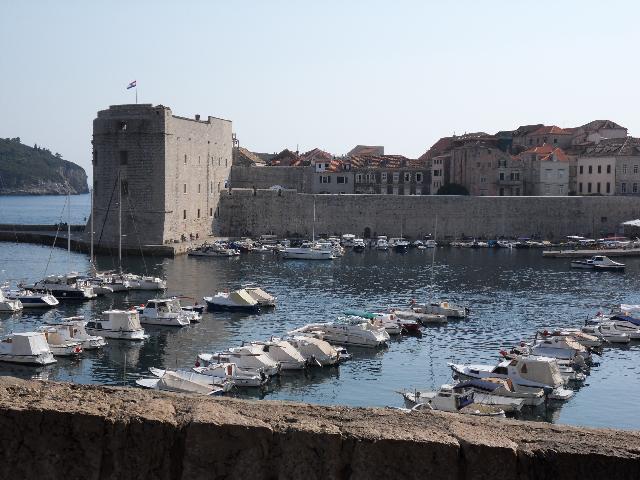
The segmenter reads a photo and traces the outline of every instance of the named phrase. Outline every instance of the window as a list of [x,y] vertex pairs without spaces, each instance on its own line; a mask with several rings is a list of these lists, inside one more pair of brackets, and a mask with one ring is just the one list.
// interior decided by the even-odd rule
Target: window
[[127,129],[127,122],[119,122],[119,123],[118,127],[120,131],[126,131]]
[[548,185],[545,185],[545,193],[546,195],[550,194],[550,185],[546,184]]
[[633,183],[632,190],[633,193],[638,193],[638,183]]
[[564,194],[564,187],[565,186],[561,185],[559,187],[559,192],[560,194]]
[[209,216],[212,217],[213,217],[213,208],[210,208]]
[[519,181],[520,179],[520,172],[512,172],[511,174],[512,180]]
[[119,152],[120,161],[120,165],[127,165],[128,163],[128,151],[123,150]]
[[201,163],[201,158],[202,157],[198,156],[198,165],[202,164]]
[[610,193],[610,182],[607,182],[606,185],[606,192],[607,194]]
[[422,183],[423,179],[423,174],[421,173],[416,173],[416,182],[418,183]]
[[602,170],[601,165],[598,165],[597,168],[597,173],[600,174],[602,173]]
[[601,193],[601,183],[599,182],[597,182],[596,187],[596,191],[597,193]]
[[499,180],[501,181],[505,180],[505,174],[504,172],[500,172],[499,175]]
[[347,183],[347,178],[343,176],[338,176],[337,179],[336,183],[339,184],[343,184]]
[[210,186],[209,193],[213,193],[213,182],[210,182]]
[[399,172],[394,172],[393,175],[393,182],[396,183],[399,181]]
[[636,174],[638,173],[638,166],[639,168],[638,164],[634,164],[633,173]]
[[218,182],[217,187],[217,191],[220,192],[221,188],[221,182]]
[[587,193],[591,193],[592,189],[592,185],[591,182],[588,182],[587,185]]
[[545,169],[546,177],[546,178],[550,180],[551,178],[552,180],[552,169]]
[[486,177],[480,177],[480,183],[486,183],[487,180]]
[[553,143],[555,144],[559,143],[558,142],[557,138],[554,138]]
[[611,172],[611,165],[609,165],[611,164],[607,165],[607,169],[606,170],[607,174],[610,174]]
[[218,166],[221,166],[221,160],[219,157],[218,162]]
[[519,187],[515,189],[515,195],[518,196],[520,195],[520,189]]
[[185,153],[184,158],[184,163],[186,166],[187,162],[187,156]]
[[187,192],[187,184],[185,184],[187,183],[183,184],[183,193],[186,194]]
[[361,183],[362,181],[362,174],[356,174],[356,183]]
[[583,185],[581,181],[579,184],[579,193],[582,193],[583,191]]
[[559,169],[557,172],[558,179],[562,179],[564,176],[565,170],[563,169]]
[[406,182],[410,182],[411,180],[411,173],[406,172],[404,175],[404,181]]
[[500,188],[499,191],[499,196],[504,196],[504,188]]
[[383,182],[387,182],[387,172],[382,172],[381,175],[381,181]]
[[225,166],[228,166],[228,161],[229,160],[225,159]]
[[187,217],[187,211],[185,210],[183,210],[183,219],[186,219]]
[[319,177],[320,179],[320,183],[322,184],[326,184],[330,183],[331,177],[327,175],[323,175]]
[[433,171],[433,176],[436,177],[441,176],[441,172],[443,172],[439,169]]
[[198,184],[198,194],[202,193],[201,192],[201,184]]
[[592,174],[592,167],[590,164],[588,167],[588,173],[591,174]]
[[627,172],[627,166],[628,165],[624,164],[622,170],[623,170],[623,174],[626,174]]
[[197,218],[200,218],[200,209],[197,209]]
[[121,183],[121,191],[122,195],[128,195],[128,181],[126,180],[122,180]]
[[583,174],[583,166],[580,166],[579,169],[579,173],[582,174]]
[[626,193],[626,183],[621,183],[621,193]]

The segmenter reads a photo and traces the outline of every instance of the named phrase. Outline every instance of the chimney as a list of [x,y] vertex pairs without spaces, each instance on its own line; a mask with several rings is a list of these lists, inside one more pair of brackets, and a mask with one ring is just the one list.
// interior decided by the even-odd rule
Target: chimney
[[200,115],[198,114],[195,115],[195,120],[198,121],[200,120]]

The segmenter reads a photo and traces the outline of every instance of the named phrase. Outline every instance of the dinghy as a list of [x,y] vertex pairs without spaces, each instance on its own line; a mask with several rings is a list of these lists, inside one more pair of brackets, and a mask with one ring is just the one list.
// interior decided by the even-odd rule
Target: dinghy
[[83,350],[90,350],[99,349],[103,347],[107,344],[103,336],[91,335],[86,331],[86,321],[84,321],[84,317],[69,317],[63,319],[62,323],[56,325],[59,329],[63,328],[67,329],[69,337],[73,340],[81,343]]

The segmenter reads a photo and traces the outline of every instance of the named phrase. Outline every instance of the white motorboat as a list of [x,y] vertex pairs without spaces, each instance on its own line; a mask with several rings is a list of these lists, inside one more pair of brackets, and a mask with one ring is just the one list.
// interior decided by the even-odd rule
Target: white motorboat
[[409,249],[410,244],[407,240],[401,237],[394,237],[396,238],[391,238],[389,241],[389,247],[398,252],[405,252]]
[[591,354],[587,348],[581,345],[570,337],[566,336],[556,336],[552,337],[544,337],[529,344],[523,342],[512,350],[519,355],[530,355],[553,358],[557,359],[559,364],[564,364],[582,368],[586,367],[587,363],[591,363]]
[[303,246],[299,247],[289,247],[284,249],[280,252],[283,259],[312,260],[333,260],[334,255],[332,250],[326,250],[316,249],[310,246]]
[[123,276],[129,283],[131,290],[166,290],[166,281],[158,277],[148,276],[144,276],[133,274],[123,274]]
[[179,370],[175,371],[156,369],[150,369],[150,372],[157,378],[143,379],[136,380],[136,384],[144,388],[183,393],[190,393],[209,396],[216,395],[221,395],[230,390],[233,386],[232,382],[217,383],[214,376],[202,375],[196,372]]
[[37,328],[37,331],[43,333],[49,345],[49,348],[54,356],[78,356],[83,352],[81,342],[72,339],[67,328],[60,328],[55,325],[45,325]]
[[[478,402],[474,391],[470,389],[461,389],[455,390],[453,386],[449,385],[442,385],[439,390],[430,392],[420,392],[419,396],[415,396],[409,402],[414,404],[411,410],[414,411],[427,409],[448,412],[480,416],[505,417],[505,410],[500,407],[502,406],[482,404]],[[405,396],[405,400],[412,397],[410,394]]]
[[291,335],[298,335],[302,334],[314,336],[332,343],[373,348],[385,346],[390,338],[388,333],[382,328],[375,327],[367,321],[357,323],[331,322],[323,323],[315,323],[309,324],[288,333]]
[[626,344],[631,341],[631,337],[627,333],[617,330],[614,324],[605,322],[593,325],[585,325],[581,330],[586,333],[600,338],[609,343]]
[[131,284],[124,274],[118,274],[112,271],[96,273],[96,277],[102,281],[102,285],[110,288],[114,292],[118,292],[127,291],[131,289]]
[[0,361],[5,362],[27,364],[40,366],[52,364],[56,362],[50,349],[44,334],[40,332],[26,332],[22,333],[12,333],[0,339]]
[[89,300],[97,297],[93,289],[87,281],[80,278],[79,274],[75,273],[71,273],[66,275],[51,275],[27,288],[35,291],[49,293],[59,300]]
[[39,293],[24,289],[14,289],[4,288],[0,295],[0,299],[3,292],[5,299],[15,300],[19,300],[24,309],[41,308],[52,308],[59,305],[59,301],[52,295],[48,293]]
[[210,244],[205,243],[201,246],[188,252],[188,256],[211,257],[237,257],[241,255],[240,250],[229,248],[226,245],[218,243]]
[[207,375],[218,378],[218,381],[229,380],[239,387],[262,387],[270,378],[262,372],[258,372],[253,369],[241,369],[234,363],[208,363],[204,366],[202,366],[199,358],[192,370],[203,375]]
[[332,253],[334,259],[344,255],[344,248],[338,244],[335,244],[329,241],[317,241],[309,243],[305,242],[300,246],[304,248],[310,247],[316,250],[324,251],[328,251]]
[[354,238],[352,249],[353,247],[353,251],[359,252],[363,252],[366,248],[366,245],[363,238],[357,238],[355,240]]
[[545,390],[545,394],[551,399],[562,400],[567,400],[573,395],[573,391],[564,388],[565,381],[561,373],[557,362],[554,358],[530,356],[517,356],[514,358],[500,362],[497,366],[477,365],[448,364],[452,370],[454,377],[460,380],[495,378],[510,379],[514,385],[521,391],[537,391],[541,388]]
[[4,290],[0,289],[0,312],[15,312],[23,309],[23,303],[18,299],[12,299],[5,296],[3,291]]
[[250,344],[259,348],[276,362],[280,363],[281,370],[300,370],[305,368],[307,364],[305,357],[288,341],[273,336],[269,341],[254,341]]
[[59,328],[67,328],[69,336],[72,340],[80,342],[83,350],[93,350],[102,348],[107,344],[103,336],[91,335],[86,331],[86,322],[83,317],[69,317],[62,319],[62,323],[55,325]]
[[414,307],[407,309],[400,309],[392,308],[388,311],[396,316],[401,320],[412,320],[418,322],[423,325],[436,325],[446,323],[448,322],[448,317],[442,314],[424,313],[418,307]]
[[600,315],[589,321],[586,323],[593,324],[606,324],[611,326],[607,330],[614,332],[625,333],[629,336],[631,340],[636,340],[640,339],[640,320],[632,315],[623,313],[616,313],[609,315]]
[[575,260],[571,261],[571,267],[574,268],[586,269],[604,271],[625,271],[625,264],[613,261],[607,256],[598,255],[588,259]]
[[447,301],[434,301],[423,304],[419,304],[412,301],[412,309],[417,313],[443,315],[449,318],[466,318],[469,313],[469,309],[465,307],[459,306]]
[[[503,395],[499,392],[514,393],[505,388],[506,381],[502,381],[503,383],[488,382],[480,380],[470,380],[453,386],[449,385],[443,385],[439,391],[449,391],[455,393],[464,393],[472,391],[474,395],[474,403],[481,405],[488,405],[497,407],[501,409],[506,413],[512,413],[519,412],[526,403],[524,398],[511,395]],[[427,403],[432,400],[437,392],[415,390],[402,392],[403,397],[407,408],[412,408],[421,403]],[[544,402],[544,394],[541,388],[536,398],[539,402]]]
[[567,329],[555,330],[546,330],[538,331],[538,335],[542,337],[569,337],[586,347],[600,348],[604,345],[604,341],[600,338],[583,332],[579,329],[575,328],[565,328]]
[[218,362],[234,363],[240,368],[253,371],[259,374],[261,372],[268,376],[271,376],[279,374],[281,366],[262,350],[260,347],[251,345],[242,345],[244,346],[230,348],[226,351],[213,354],[199,354],[197,359],[206,364]]
[[245,289],[237,289],[239,290],[231,291],[219,292],[212,296],[203,298],[210,310],[218,311],[223,310],[235,311],[260,312],[260,303]]
[[244,285],[243,288],[253,299],[257,301],[260,307],[263,308],[275,307],[276,303],[277,297],[271,295],[261,288],[257,287],[253,285]]
[[354,241],[356,237],[352,234],[343,234],[341,238],[341,242],[342,246],[348,248],[353,247]]
[[320,366],[330,366],[338,364],[340,360],[340,355],[337,349],[332,346],[331,344],[324,340],[317,338],[302,335],[287,337],[287,341],[301,353],[301,354],[310,365],[316,364]]
[[101,319],[88,321],[85,327],[88,333],[95,335],[99,335],[105,338],[128,340],[143,340],[148,338],[141,325],[138,311],[134,309],[128,310],[108,310],[103,312]]
[[432,239],[429,239],[424,242],[424,246],[427,248],[436,248],[438,245],[436,241]]
[[178,298],[159,298],[148,300],[140,315],[140,324],[182,327],[190,324],[193,313],[183,311]]
[[375,248],[378,250],[384,251],[388,251],[389,249],[389,245],[388,240],[386,236],[379,236],[376,241]]
[[346,317],[339,317],[339,321],[345,321],[349,323],[356,324],[364,322],[370,322],[375,328],[383,329],[390,335],[397,335],[401,334],[403,330],[402,325],[394,314],[390,313],[384,314],[380,313],[376,314],[369,314],[365,312],[347,311],[345,313]]

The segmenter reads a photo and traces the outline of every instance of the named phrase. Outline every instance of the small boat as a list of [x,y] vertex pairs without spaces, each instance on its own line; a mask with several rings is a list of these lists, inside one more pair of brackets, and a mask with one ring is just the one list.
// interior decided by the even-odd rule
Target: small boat
[[560,365],[567,365],[579,368],[585,368],[591,361],[591,354],[588,348],[583,346],[569,336],[556,336],[552,337],[545,337],[528,344],[522,341],[519,346],[515,347],[511,352],[520,355],[531,355],[545,357],[555,358]]
[[626,315],[623,313],[615,313],[610,315],[600,315],[587,322],[589,324],[606,324],[611,327],[605,330],[620,333],[625,333],[629,336],[631,340],[640,340],[640,319],[636,318],[631,315]]
[[131,290],[166,290],[166,281],[158,277],[148,276],[143,276],[132,274],[123,274],[123,276],[129,283]]
[[195,312],[187,312],[183,310],[177,298],[159,298],[148,300],[140,315],[140,324],[182,327],[191,324],[193,315],[200,316]]
[[271,295],[261,288],[253,285],[244,285],[242,288],[255,300],[256,300],[261,308],[275,307],[276,303],[277,297]]
[[382,328],[375,327],[367,321],[363,321],[358,323],[333,322],[308,324],[302,327],[289,332],[289,335],[297,335],[301,334],[314,336],[332,343],[372,348],[386,346],[390,338],[388,333]]
[[351,323],[360,323],[364,321],[369,321],[374,327],[385,329],[389,335],[399,335],[403,330],[402,324],[394,313],[371,313],[363,311],[346,311],[345,314],[344,320]]
[[281,370],[299,370],[304,369],[307,365],[307,361],[303,355],[288,341],[273,336],[269,341],[254,341],[250,344],[259,348],[276,362],[280,363]]
[[343,234],[341,238],[341,245],[346,248],[348,248],[353,247],[356,236],[352,234]]
[[23,309],[23,305],[20,299],[12,299],[5,296],[3,291],[4,290],[0,289],[0,312],[15,312]]
[[229,291],[215,293],[216,295],[203,298],[210,310],[217,311],[225,310],[232,311],[260,312],[260,303],[245,289],[239,289],[234,291],[228,292]]
[[41,308],[52,308],[59,305],[59,301],[52,295],[48,293],[39,293],[24,289],[10,289],[6,288],[0,294],[0,298],[4,295],[5,299],[16,300],[20,301],[24,309]]
[[43,333],[49,346],[49,348],[54,356],[77,356],[81,354],[83,350],[80,342],[72,339],[67,328],[50,325],[37,327],[37,331]]
[[545,337],[569,337],[586,347],[600,348],[604,345],[604,341],[600,338],[583,332],[579,329],[575,328],[566,328],[568,329],[554,330],[546,330],[538,331],[537,334],[544,338]]
[[127,291],[131,289],[131,283],[125,278],[125,274],[119,274],[112,271],[106,271],[104,272],[97,272],[95,277],[102,281],[102,285],[110,288],[114,292],[120,292]]
[[630,336],[626,333],[618,331],[615,329],[614,325],[605,323],[600,323],[595,325],[585,325],[581,330],[585,333],[598,337],[609,343],[626,344],[630,342],[631,340]]
[[449,318],[466,318],[469,313],[469,309],[465,307],[459,306],[447,301],[434,301],[423,304],[419,304],[412,300],[411,304],[412,308],[415,312],[420,313],[443,315]]
[[597,255],[589,259],[581,260],[575,260],[571,261],[571,267],[573,268],[588,269],[602,271],[625,271],[625,264],[613,261],[608,256]]
[[56,361],[52,354],[45,336],[42,332],[26,332],[22,333],[12,333],[0,339],[0,361],[4,362],[25,364],[41,366],[55,363]]
[[567,400],[573,396],[573,391],[564,388],[565,381],[560,371],[558,363],[554,358],[530,356],[516,356],[515,358],[502,361],[497,366],[477,365],[448,364],[452,371],[454,378],[461,380],[484,379],[489,377],[494,378],[510,379],[515,386],[522,391],[537,391],[542,388],[549,399],[562,400]]
[[126,310],[119,310],[115,309],[102,312],[102,318],[98,320],[92,320],[87,322],[85,328],[90,334],[97,335],[107,338],[126,340],[143,340],[148,338],[140,323],[139,314],[136,309]]
[[414,411],[427,409],[455,413],[480,416],[501,417],[505,417],[505,411],[501,405],[482,404],[476,400],[476,395],[472,389],[460,388],[456,390],[452,385],[442,385],[439,390],[430,392],[419,392],[419,395],[403,394],[405,401],[409,404],[414,403],[410,410]]
[[383,251],[388,251],[389,247],[389,244],[386,236],[379,236],[376,241],[375,245],[375,249]]
[[424,246],[427,248],[436,248],[438,245],[436,241],[432,239],[429,239],[424,242]]
[[225,245],[220,243],[208,244],[206,243],[201,246],[197,248],[188,251],[188,256],[201,257],[225,257],[227,258],[240,256],[241,252],[237,249],[229,248]]
[[353,251],[357,252],[361,252],[365,251],[366,247],[364,240],[361,238],[355,238],[353,242]]
[[103,347],[107,344],[103,336],[91,335],[86,331],[86,322],[83,317],[69,317],[64,319],[61,323],[55,325],[59,328],[67,328],[69,337],[73,340],[80,342],[83,350],[90,350],[99,349]]
[[292,247],[284,248],[280,253],[283,259],[312,260],[330,260],[334,259],[333,250],[316,249],[309,245],[310,246]]
[[419,322],[422,326],[443,324],[448,322],[448,317],[444,315],[440,314],[424,313],[418,308],[401,309],[391,308],[388,312],[395,314],[400,321],[410,321]]
[[303,335],[287,337],[287,341],[298,350],[308,363],[312,365],[315,364],[319,366],[333,366],[340,362],[341,356],[340,351],[326,341],[321,339]]
[[199,358],[193,370],[199,374],[211,376],[217,378],[218,382],[229,380],[239,387],[262,387],[268,382],[269,377],[261,372],[257,372],[253,369],[241,369],[234,363],[209,363],[202,367]]
[[227,351],[211,354],[198,354],[198,361],[205,365],[207,365],[218,362],[234,363],[239,367],[246,370],[252,370],[258,374],[261,372],[268,376],[273,376],[280,373],[281,365],[275,361],[259,346],[247,345],[229,348]]
[[179,370],[175,371],[156,369],[149,369],[155,378],[136,380],[136,384],[144,388],[183,393],[190,393],[208,396],[217,396],[229,391],[233,386],[233,382],[216,383],[214,377],[199,374],[195,372]]
[[41,280],[30,286],[22,286],[34,291],[49,293],[59,300],[77,300],[81,301],[93,299],[97,297],[93,289],[87,281],[82,279],[78,273],[72,273],[65,275],[51,275]]
[[408,241],[401,237],[397,237],[395,238],[391,238],[389,241],[389,245],[394,251],[402,253],[407,252],[409,245],[410,245]]

